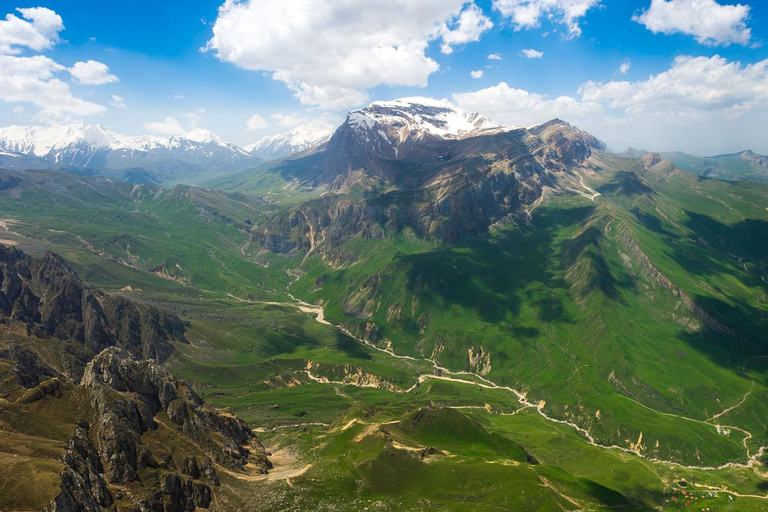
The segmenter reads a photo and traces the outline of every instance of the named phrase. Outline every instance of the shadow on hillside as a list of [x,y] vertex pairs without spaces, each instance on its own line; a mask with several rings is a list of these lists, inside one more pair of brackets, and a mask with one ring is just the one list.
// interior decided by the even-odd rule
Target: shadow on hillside
[[631,171],[621,171],[616,173],[612,180],[603,184],[595,189],[603,195],[623,195],[631,198],[636,196],[643,195],[653,196],[657,195],[656,191],[643,182],[641,178]]
[[[702,287],[710,289],[711,295],[696,294],[691,297],[699,313],[699,319],[708,325],[702,333],[684,333],[680,336],[691,345],[709,355],[713,361],[721,365],[741,368],[748,357],[768,354],[768,308],[764,305],[768,299],[768,222],[749,218],[730,226],[704,214],[686,211],[688,219],[683,225],[692,232],[691,238],[674,241],[667,237],[668,246],[675,249],[668,253],[685,272],[700,279]],[[734,295],[731,286],[726,287],[718,283],[728,284],[728,277],[716,281],[708,279],[716,276],[728,276],[738,281],[746,287],[763,291],[747,291],[742,289],[739,296]]]
[[[498,323],[520,314],[523,303],[534,306],[541,321],[570,321],[555,290],[570,287],[561,278],[555,277],[556,263],[555,232],[565,227],[580,225],[594,212],[594,206],[537,212],[535,228],[524,227],[496,232],[491,235],[467,238],[457,247],[444,247],[428,252],[401,256],[396,263],[407,269],[409,292],[417,295],[431,306],[447,309],[455,305],[470,310],[485,322]],[[530,327],[520,333],[526,337],[536,336]]]

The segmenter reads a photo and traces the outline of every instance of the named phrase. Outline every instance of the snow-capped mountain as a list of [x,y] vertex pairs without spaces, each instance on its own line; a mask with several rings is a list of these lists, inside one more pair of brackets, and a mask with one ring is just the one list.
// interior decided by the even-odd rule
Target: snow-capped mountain
[[13,168],[28,167],[32,161],[36,167],[56,168],[105,169],[112,170],[142,168],[159,182],[192,179],[203,174],[231,172],[241,170],[257,164],[259,160],[235,145],[226,142],[211,132],[204,130],[194,130],[184,135],[165,138],[145,135],[134,137],[117,134],[97,125],[76,124],[68,126],[41,127],[37,126],[13,126],[0,129],[0,153],[0,166]]
[[448,102],[427,98],[416,97],[387,101],[375,102],[362,109],[350,112],[344,124],[335,134],[331,143],[342,143],[358,147],[365,147],[368,156],[394,160],[406,158],[413,144],[423,142],[429,139],[444,140],[456,139],[496,132],[503,129],[500,125],[476,113],[470,114],[464,112]]
[[336,126],[320,121],[301,125],[285,133],[264,137],[255,143],[244,148],[249,153],[264,160],[273,160],[309,149],[328,141],[335,130]]

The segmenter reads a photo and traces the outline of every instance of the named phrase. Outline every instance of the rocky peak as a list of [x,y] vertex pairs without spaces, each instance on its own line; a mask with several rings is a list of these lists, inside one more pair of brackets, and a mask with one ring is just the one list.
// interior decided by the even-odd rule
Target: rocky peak
[[[138,480],[141,465],[155,465],[154,459],[148,448],[142,445],[142,435],[161,426],[191,438],[217,463],[229,468],[243,470],[246,464],[251,464],[266,472],[271,466],[264,449],[244,422],[236,417],[222,413],[205,403],[184,381],[180,381],[154,362],[135,360],[127,351],[112,346],[94,358],[85,369],[81,385],[93,393],[98,422],[98,448],[105,461],[105,473],[111,483],[126,483]],[[165,422],[156,416],[164,412],[171,421]]]
[[396,160],[407,158],[410,154],[411,145],[417,142],[426,142],[430,139],[459,139],[490,130],[499,129],[500,125],[476,113],[467,114],[448,102],[416,97],[387,101],[375,102],[364,108],[349,113],[346,122],[337,133],[350,138],[365,147],[369,156]]
[[604,151],[607,147],[604,143],[592,135],[573,126],[566,122],[559,119],[555,119],[528,129],[528,142],[532,152],[542,163],[554,169],[562,169],[582,162],[591,155],[593,149]]

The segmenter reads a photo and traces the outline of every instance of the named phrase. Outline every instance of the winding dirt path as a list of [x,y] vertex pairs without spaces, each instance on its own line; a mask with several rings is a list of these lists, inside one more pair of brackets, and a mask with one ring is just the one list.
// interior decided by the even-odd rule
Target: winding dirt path
[[[397,354],[391,350],[377,346],[355,335],[341,325],[333,326],[359,343],[367,347],[398,359],[431,364],[434,369],[440,371],[443,375],[422,374],[418,378],[417,383],[403,391],[406,393],[411,392],[422,383],[430,379],[448,381],[456,383],[476,386],[486,389],[501,390],[513,394],[524,409],[533,409],[542,417],[550,422],[566,426],[576,431],[591,445],[599,448],[620,451],[637,456],[647,461],[664,465],[670,468],[711,471],[729,468],[757,469],[760,458],[768,447],[763,447],[751,457],[746,442],[754,437],[749,431],[733,426],[723,426],[745,434],[744,445],[748,463],[731,462],[716,466],[704,466],[688,465],[646,456],[639,451],[622,446],[599,444],[588,430],[572,422],[552,417],[544,412],[545,401],[534,403],[528,400],[525,393],[511,387],[499,385],[476,373],[465,371],[454,371],[439,365],[435,360]],[[290,294],[295,303],[244,301],[293,307],[307,313],[315,315],[317,321],[326,325],[334,325],[324,319],[324,307],[300,301]],[[637,402],[644,407],[654,412],[679,419],[715,426],[707,422],[669,413],[663,413]],[[746,400],[746,395],[741,402],[717,415],[715,419],[736,408]],[[760,499],[768,500],[768,496],[748,496]],[[350,385],[354,384],[327,381],[326,383]],[[320,382],[327,379],[318,379],[308,375],[313,380]],[[474,380],[467,379],[466,376],[471,376]]]

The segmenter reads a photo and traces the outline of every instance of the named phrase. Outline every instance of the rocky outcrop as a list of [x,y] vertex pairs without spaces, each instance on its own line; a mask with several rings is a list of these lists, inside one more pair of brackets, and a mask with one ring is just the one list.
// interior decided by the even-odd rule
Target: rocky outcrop
[[[114,347],[103,351],[87,366],[81,384],[93,393],[98,422],[97,437],[99,450],[105,461],[105,472],[110,483],[125,483],[137,480],[140,464],[153,464],[153,457],[148,448],[142,445],[141,438],[144,433],[160,426],[177,431],[201,444],[215,462],[229,468],[242,470],[246,464],[253,464],[266,472],[271,466],[262,447],[245,423],[233,416],[222,413],[204,403],[191,388],[151,361],[136,361],[124,350]],[[157,416],[164,412],[170,421],[166,423]]]
[[[217,466],[234,470],[245,470],[265,473],[272,467],[264,449],[244,422],[207,405],[189,387],[152,361],[138,361],[122,348],[110,347],[94,358],[86,368],[79,389],[88,394],[92,406],[91,417],[80,421],[59,460],[65,466],[61,473],[61,493],[44,509],[49,512],[97,512],[118,503],[121,510],[127,502],[140,511],[183,512],[209,508],[213,500],[214,488],[220,484]],[[53,378],[23,395],[38,396],[37,389],[58,389]]]
[[96,512],[112,505],[113,499],[103,475],[103,468],[98,452],[89,438],[87,430],[79,426],[66,447],[65,454],[59,459],[64,465],[64,469],[61,475],[61,492],[50,505],[46,508],[46,512],[67,512],[71,511]]
[[38,338],[55,338],[61,340],[62,371],[78,380],[86,363],[96,354],[110,346],[119,346],[138,357],[164,362],[173,350],[172,341],[184,341],[185,324],[181,319],[155,308],[133,302],[123,297],[107,295],[82,281],[71,267],[57,254],[48,251],[42,258],[34,258],[13,247],[0,246],[0,323],[12,326]]
[[709,312],[705,310],[699,305],[687,294],[662,273],[654,264],[631,235],[631,234],[625,231],[619,237],[627,251],[632,255],[640,270],[646,278],[671,291],[674,296],[679,298],[684,306],[699,320],[712,330],[719,333],[724,334],[736,339],[741,339],[742,337],[738,332],[715,319]]
[[482,346],[478,349],[474,347],[468,347],[468,362],[470,370],[471,371],[480,375],[484,376],[490,373],[492,371],[490,353],[486,353],[484,348]]
[[401,392],[404,390],[378,376],[364,372],[362,368],[349,365],[335,365],[323,364],[308,360],[304,370],[308,377],[314,381],[329,384],[337,384],[350,385],[358,387],[382,389],[393,392]]

